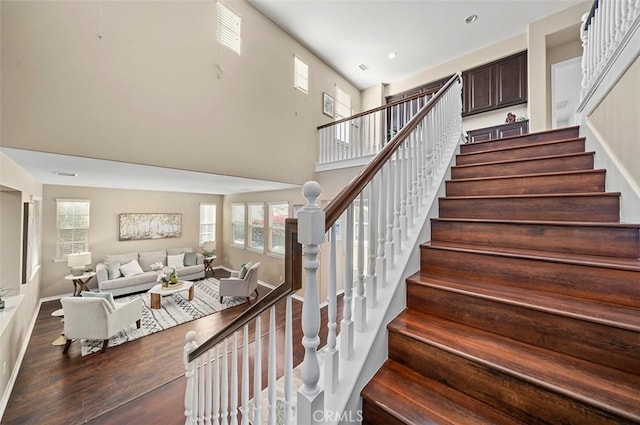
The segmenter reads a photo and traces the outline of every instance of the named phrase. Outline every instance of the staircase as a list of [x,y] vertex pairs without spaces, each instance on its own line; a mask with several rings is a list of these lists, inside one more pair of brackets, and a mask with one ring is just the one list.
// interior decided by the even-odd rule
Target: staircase
[[619,223],[619,193],[605,193],[605,170],[593,170],[593,152],[585,152],[584,138],[578,138],[578,127],[573,127],[462,146],[446,186],[446,197],[439,199],[439,218],[432,220],[432,240],[421,246],[421,270],[407,280],[407,309],[388,325],[389,358],[362,391],[364,424],[617,424],[640,423],[640,225]]

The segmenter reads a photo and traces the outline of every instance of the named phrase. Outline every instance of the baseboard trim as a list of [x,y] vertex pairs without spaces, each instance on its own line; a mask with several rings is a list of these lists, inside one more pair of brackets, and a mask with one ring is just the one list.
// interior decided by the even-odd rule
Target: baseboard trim
[[34,312],[33,316],[23,342],[11,375],[1,399],[0,400],[0,424],[5,411],[12,391],[14,386],[28,347],[42,303],[42,299],[40,299],[37,307]]

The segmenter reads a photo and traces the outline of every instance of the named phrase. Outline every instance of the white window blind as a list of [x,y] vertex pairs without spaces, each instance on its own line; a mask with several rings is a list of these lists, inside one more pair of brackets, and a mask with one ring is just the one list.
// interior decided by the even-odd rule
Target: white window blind
[[309,69],[308,64],[297,56],[294,56],[294,87],[304,92],[304,93],[308,93],[308,73]]
[[90,204],[90,200],[69,200],[57,199],[57,258],[64,258],[69,254],[89,251],[88,246]]
[[226,46],[239,55],[241,51],[241,18],[229,8],[220,2],[217,2],[217,38],[218,42]]
[[216,204],[200,204],[200,221],[199,244],[201,245],[208,241],[215,241],[216,231]]
[[273,254],[284,255],[285,243],[285,221],[289,214],[289,207],[288,203],[269,203],[269,252]]
[[352,115],[351,108],[351,96],[344,90],[338,86],[336,86],[335,112],[335,119],[337,120],[348,117]]

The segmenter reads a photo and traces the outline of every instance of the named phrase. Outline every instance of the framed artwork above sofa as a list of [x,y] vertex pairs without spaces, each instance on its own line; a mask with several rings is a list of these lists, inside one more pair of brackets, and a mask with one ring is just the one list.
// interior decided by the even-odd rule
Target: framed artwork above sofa
[[119,241],[171,238],[177,238],[181,237],[182,225],[182,213],[121,213],[119,216]]

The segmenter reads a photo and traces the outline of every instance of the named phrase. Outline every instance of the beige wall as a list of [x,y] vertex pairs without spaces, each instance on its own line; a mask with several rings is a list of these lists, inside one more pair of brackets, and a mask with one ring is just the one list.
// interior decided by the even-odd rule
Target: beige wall
[[[27,332],[38,304],[40,283],[43,273],[42,269],[26,284],[20,284],[22,257],[22,242],[21,231],[5,233],[5,229],[12,228],[22,229],[22,203],[30,201],[32,196],[41,197],[43,188],[38,182],[4,154],[0,152],[0,186],[17,191],[21,199],[16,199],[12,196],[6,204],[4,194],[0,199],[0,226],[2,242],[0,255],[3,280],[0,285],[14,288],[13,296],[20,294],[24,295],[10,321],[0,326],[0,397],[4,392],[10,377],[13,372],[22,345],[27,337]],[[9,249],[14,252],[6,253],[4,249]],[[4,320],[0,312],[0,321]],[[15,212],[15,208],[19,208],[19,212]],[[3,370],[6,361],[6,371]]]
[[[96,2],[76,0],[72,1],[3,2],[2,25],[2,142],[5,146],[201,171],[301,184],[312,178],[317,156],[317,126],[330,120],[321,111],[321,92],[334,93],[336,83],[351,94],[353,110],[360,111],[360,91],[243,0],[230,0],[225,2],[242,16],[242,54],[238,56],[216,42],[216,3],[212,1],[138,1]],[[295,53],[309,63],[309,95],[293,89],[293,59]],[[288,163],[287,168],[272,166],[276,161]]]
[[[558,13],[529,24],[528,29],[528,76],[529,80],[528,91],[528,102],[530,125],[530,131],[540,131],[551,127],[551,119],[550,104],[551,100],[550,89],[550,67],[553,59],[548,56],[548,49],[555,46],[553,40],[558,33],[562,33],[570,27],[574,27],[580,23],[582,15],[589,11],[593,1],[586,1]],[[579,32],[574,36],[579,40]],[[573,57],[569,56],[559,61]]]
[[[95,188],[81,187],[45,185],[43,200],[43,277],[41,290],[43,297],[54,296],[72,292],[72,282],[63,279],[69,272],[66,262],[54,262],[56,251],[56,199],[90,199],[90,217],[89,248],[92,253],[93,266],[108,254],[147,251],[177,247],[188,247],[198,250],[199,224],[199,203],[217,203],[217,223],[222,221],[222,197],[214,195]],[[182,213],[182,237],[156,240],[126,241],[119,241],[119,213],[160,213]],[[94,278],[89,284],[89,288],[97,288],[97,283]],[[219,231],[217,237],[218,241],[222,236]]]
[[610,150],[611,155],[625,174],[631,179],[632,186],[640,189],[640,145],[638,138],[640,131],[640,100],[637,95],[640,91],[640,58],[636,58],[634,62],[606,97],[589,117],[590,122],[602,138],[601,142]]

